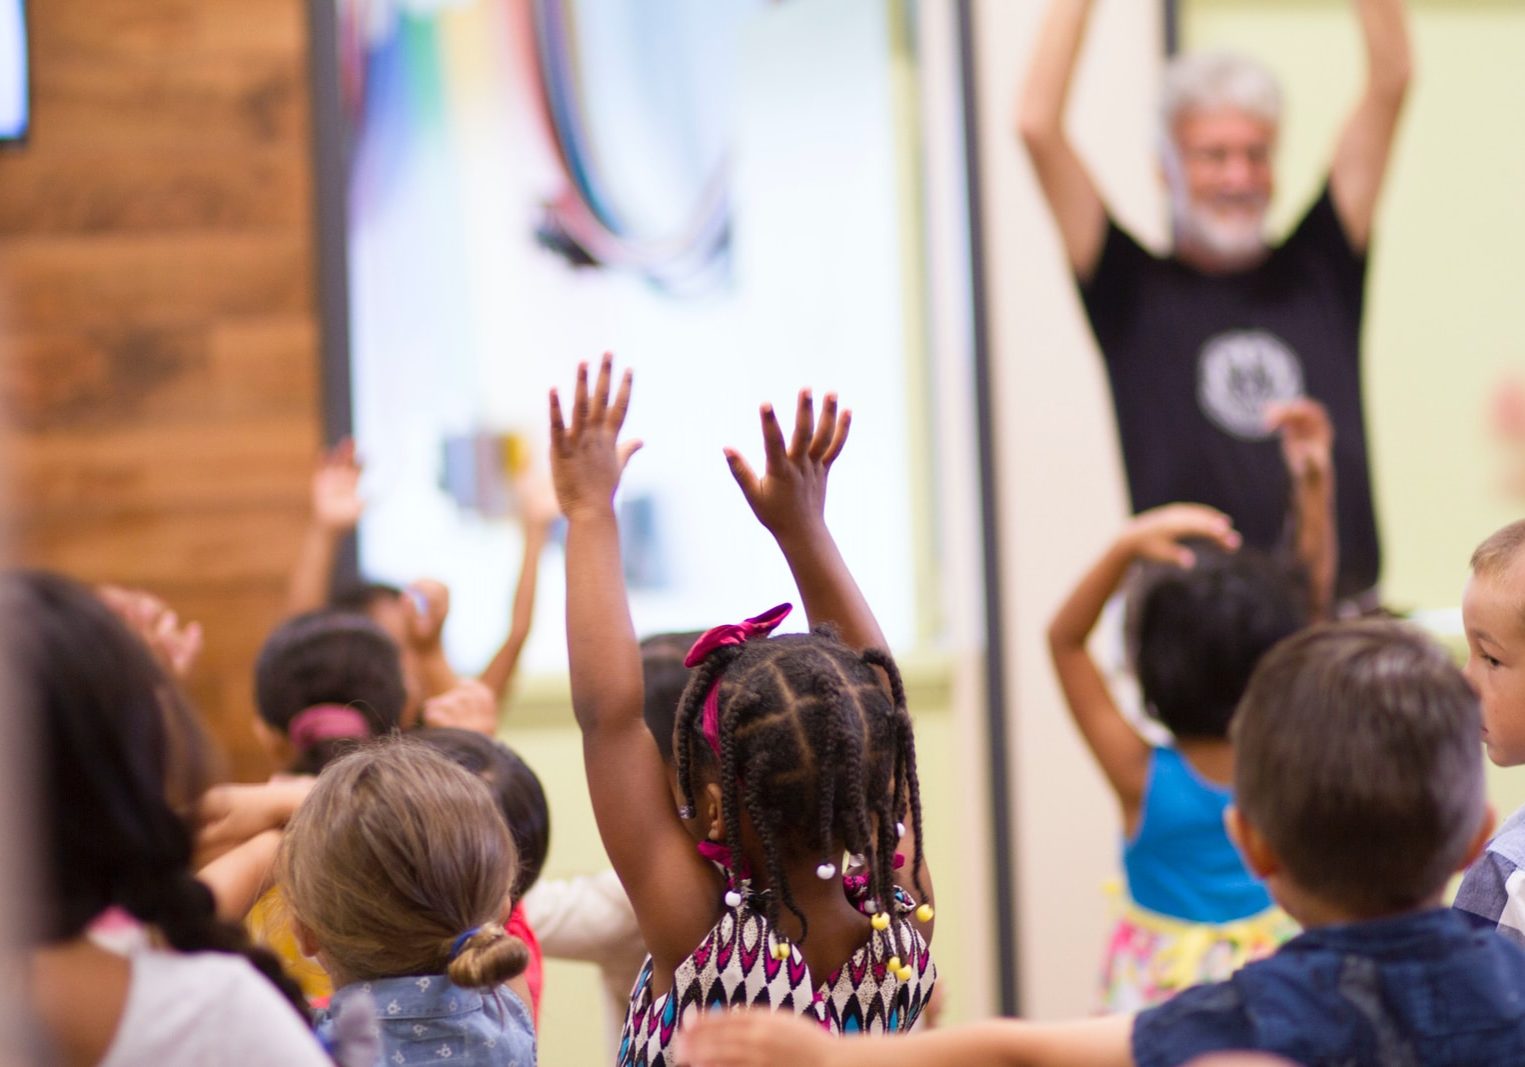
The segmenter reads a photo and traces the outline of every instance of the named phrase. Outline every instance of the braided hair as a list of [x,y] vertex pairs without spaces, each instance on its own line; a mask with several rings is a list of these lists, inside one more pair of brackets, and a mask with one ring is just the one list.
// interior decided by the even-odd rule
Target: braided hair
[[[727,844],[733,857],[742,857],[741,822],[744,813],[760,842],[767,887],[762,906],[770,925],[776,929],[782,905],[800,921],[802,942],[808,934],[808,920],[796,903],[785,870],[786,861],[814,855],[835,864],[843,850],[865,857],[869,892],[877,911],[890,911],[895,894],[894,865],[899,823],[908,817],[916,833],[911,878],[924,898],[921,806],[912,725],[899,672],[890,655],[878,649],[857,653],[842,643],[830,627],[820,627],[807,635],[786,635],[717,648],[695,668],[678,709],[675,737],[678,782],[686,805],[694,806],[696,775],[712,776],[720,783]],[[718,757],[702,734],[703,708],[710,689],[718,682]],[[893,923],[882,933],[894,957],[910,952],[906,923]]]
[[38,756],[38,810],[41,844],[38,942],[59,942],[78,937],[95,917],[113,904],[158,929],[173,948],[185,952],[210,950],[244,956],[306,1019],[307,1003],[272,953],[252,946],[241,927],[217,920],[212,893],[191,873],[192,835],[183,815],[211,781],[211,749],[203,730],[176,686],[160,669],[148,649],[85,587],[58,575],[37,571],[13,571],[0,576],[0,621],[6,628],[7,680],[17,707],[26,712]]

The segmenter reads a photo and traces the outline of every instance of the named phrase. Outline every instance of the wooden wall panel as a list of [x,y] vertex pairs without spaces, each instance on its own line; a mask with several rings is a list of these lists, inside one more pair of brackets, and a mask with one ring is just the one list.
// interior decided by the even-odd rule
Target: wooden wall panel
[[320,442],[305,0],[49,0],[30,5],[34,124],[27,144],[0,151],[0,395],[5,407],[10,549],[20,563],[55,568],[92,582],[109,581],[146,587],[205,625],[208,646],[188,686],[228,751],[231,772],[247,779],[268,771],[251,733],[250,669],[259,642],[280,616],[285,577],[305,516],[307,474]]

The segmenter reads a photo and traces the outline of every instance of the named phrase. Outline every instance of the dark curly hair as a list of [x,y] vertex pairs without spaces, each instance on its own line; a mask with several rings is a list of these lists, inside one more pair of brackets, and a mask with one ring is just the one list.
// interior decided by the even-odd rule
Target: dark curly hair
[[192,872],[193,834],[183,815],[212,781],[212,748],[196,716],[173,681],[162,672],[149,650],[90,590],[60,575],[37,571],[13,571],[0,575],[0,624],[5,626],[4,666],[12,712],[27,716],[35,751],[40,827],[38,941],[59,942],[81,936],[95,917],[113,904],[156,928],[173,948],[183,952],[214,951],[243,956],[306,1018],[308,1009],[300,991],[269,951],[252,946],[242,927],[217,920],[212,893]]
[[1201,543],[1192,543],[1197,563],[1188,569],[1165,565],[1148,568],[1134,592],[1130,625],[1137,674],[1146,708],[1178,738],[1226,739],[1232,717],[1258,661],[1275,645],[1311,622],[1307,577],[1302,568],[1251,548],[1229,553]]
[[[809,924],[794,900],[785,870],[785,861],[813,855],[834,862],[843,850],[865,857],[870,895],[886,911],[894,899],[894,861],[900,820],[908,820],[915,829],[914,886],[923,897],[922,818],[912,724],[899,671],[888,653],[874,649],[858,654],[842,643],[828,626],[806,635],[785,635],[717,649],[694,670],[679,707],[675,733],[678,782],[686,804],[693,806],[697,766],[720,783],[728,846],[733,856],[742,856],[741,821],[744,812],[762,845],[768,893],[763,896],[766,917],[776,928],[782,904],[800,920],[802,942]],[[702,734],[703,705],[718,679],[719,760]],[[894,956],[907,955],[912,946],[898,944],[907,927],[894,922],[883,934]]]

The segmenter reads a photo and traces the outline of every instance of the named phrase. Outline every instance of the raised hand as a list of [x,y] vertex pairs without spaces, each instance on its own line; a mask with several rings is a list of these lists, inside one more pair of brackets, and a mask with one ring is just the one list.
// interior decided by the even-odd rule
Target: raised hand
[[533,461],[513,480],[520,505],[521,520],[526,528],[548,528],[560,515],[556,493],[547,469]]
[[427,651],[437,647],[441,643],[442,630],[449,612],[450,602],[449,590],[444,584],[432,579],[420,579],[409,584],[404,591],[403,600],[407,639],[410,646],[420,651]]
[[1180,542],[1191,539],[1201,539],[1215,543],[1227,551],[1236,551],[1242,541],[1228,516],[1212,508],[1197,504],[1172,504],[1149,510],[1138,515],[1126,526],[1118,542],[1132,558],[1173,564],[1185,568],[1192,567],[1196,561],[1195,553]]
[[97,589],[98,596],[147,646],[161,666],[174,677],[184,680],[203,648],[203,633],[200,624],[196,622],[182,624],[177,614],[161,599],[145,591],[109,585]]
[[1327,410],[1320,402],[1309,397],[1302,397],[1292,401],[1268,405],[1266,412],[1266,426],[1280,434],[1283,456],[1289,473],[1294,481],[1323,477],[1331,468],[1334,431]]
[[596,383],[590,395],[587,363],[579,364],[569,426],[564,420],[558,393],[553,387],[550,393],[550,453],[552,478],[561,511],[569,520],[610,510],[613,496],[629,458],[642,446],[639,440],[618,440],[628,410],[633,376],[628,369],[623,373],[618,390],[611,403],[612,354],[604,354]]
[[496,732],[498,721],[498,704],[488,686],[475,679],[465,679],[443,694],[429,699],[423,704],[422,717],[425,724],[432,727],[452,727],[491,736]]
[[346,438],[325,453],[313,475],[311,485],[311,502],[313,522],[325,530],[337,533],[347,532],[356,526],[364,510],[364,503],[359,493],[359,481],[362,471],[353,440]]
[[763,404],[760,411],[765,460],[764,474],[760,479],[739,451],[728,447],[724,453],[733,476],[758,520],[776,535],[823,519],[828,473],[846,442],[851,424],[851,411],[839,410],[836,394],[826,394],[819,422],[815,420],[811,390],[803,389],[799,392],[793,433],[787,444],[772,405]]

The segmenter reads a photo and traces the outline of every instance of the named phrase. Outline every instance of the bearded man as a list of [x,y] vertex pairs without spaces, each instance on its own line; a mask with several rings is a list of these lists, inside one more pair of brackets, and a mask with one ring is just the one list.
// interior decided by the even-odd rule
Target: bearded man
[[1065,103],[1094,0],[1051,0],[1018,105],[1018,130],[1050,206],[1108,372],[1134,511],[1174,501],[1200,501],[1228,513],[1249,544],[1271,548],[1286,536],[1289,494],[1287,474],[1266,408],[1309,394],[1327,406],[1335,427],[1334,463],[1340,565],[1335,594],[1348,604],[1371,605],[1380,567],[1361,396],[1360,339],[1366,269],[1373,219],[1410,77],[1410,47],[1403,0],[1353,0],[1364,34],[1367,74],[1361,97],[1342,130],[1322,193],[1282,244],[1272,246],[1264,234],[1283,101],[1275,77],[1253,60],[1229,54],[1185,55],[1167,68],[1161,106],[1160,165],[1169,194],[1173,242],[1168,256],[1153,256],[1115,222],[1064,129]]

